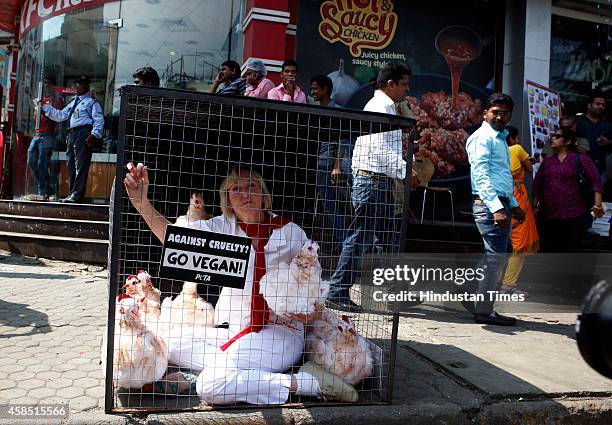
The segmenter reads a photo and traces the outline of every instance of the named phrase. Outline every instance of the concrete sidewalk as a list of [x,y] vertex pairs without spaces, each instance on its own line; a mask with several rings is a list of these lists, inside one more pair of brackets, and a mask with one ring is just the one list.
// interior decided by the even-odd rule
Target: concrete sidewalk
[[103,378],[99,362],[100,339],[104,329],[107,307],[106,272],[96,267],[15,256],[0,251],[0,403],[70,403],[70,416],[64,423],[84,424],[239,423],[355,424],[360,423],[400,424],[463,423],[511,424],[526,423],[612,423],[612,382],[596,374],[582,361],[573,338],[574,313],[520,313],[518,327],[504,328],[476,325],[465,311],[433,306],[413,308],[401,318],[400,324],[394,400],[392,405],[234,410],[192,413],[135,415],[105,415]]

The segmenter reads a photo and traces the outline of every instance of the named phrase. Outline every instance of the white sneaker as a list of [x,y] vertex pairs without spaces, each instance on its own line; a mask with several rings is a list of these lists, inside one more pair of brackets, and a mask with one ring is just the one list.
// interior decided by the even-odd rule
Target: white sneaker
[[321,396],[325,399],[346,402],[356,402],[358,399],[358,394],[354,387],[346,382],[340,377],[329,372],[312,362],[306,362],[300,369],[300,371],[311,375],[317,380],[321,389]]

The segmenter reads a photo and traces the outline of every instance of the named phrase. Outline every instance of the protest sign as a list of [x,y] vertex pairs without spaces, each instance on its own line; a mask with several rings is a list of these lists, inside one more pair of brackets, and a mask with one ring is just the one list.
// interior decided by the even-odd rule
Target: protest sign
[[250,252],[252,244],[249,238],[176,226],[167,226],[164,247],[160,269],[160,276],[180,280],[224,286],[242,289],[245,284]]

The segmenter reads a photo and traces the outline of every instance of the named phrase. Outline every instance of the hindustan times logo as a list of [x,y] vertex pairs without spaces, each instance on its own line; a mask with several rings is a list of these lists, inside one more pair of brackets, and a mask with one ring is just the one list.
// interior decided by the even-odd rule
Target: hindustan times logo
[[485,268],[458,268],[426,267],[422,265],[419,267],[411,267],[407,265],[396,265],[395,268],[379,268],[373,269],[373,276],[372,283],[377,286],[382,285],[387,282],[403,282],[414,285],[420,282],[451,282],[461,286],[467,282],[478,281],[482,281],[484,277]]

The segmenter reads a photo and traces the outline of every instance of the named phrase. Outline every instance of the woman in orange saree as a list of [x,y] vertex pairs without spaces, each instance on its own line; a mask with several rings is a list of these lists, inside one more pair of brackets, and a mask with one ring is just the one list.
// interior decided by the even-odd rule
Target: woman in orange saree
[[525,257],[539,251],[539,239],[534,216],[527,190],[524,184],[524,178],[525,172],[531,173],[533,169],[534,158],[530,157],[520,144],[518,137],[518,130],[514,127],[507,127],[508,133],[506,140],[509,147],[510,159],[510,166],[514,182],[514,196],[520,207],[525,213],[525,219],[520,225],[516,220],[512,219],[512,239],[513,253],[509,260],[503,280],[501,290],[507,293],[515,293],[517,290],[517,283],[519,276],[524,264]]

